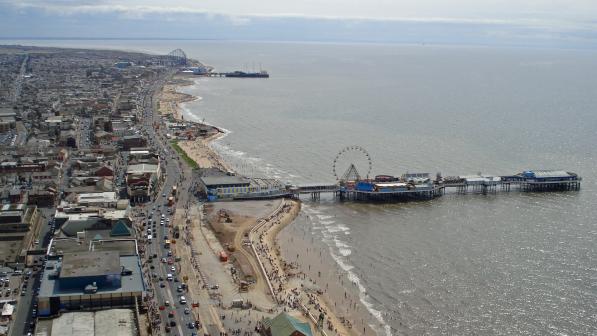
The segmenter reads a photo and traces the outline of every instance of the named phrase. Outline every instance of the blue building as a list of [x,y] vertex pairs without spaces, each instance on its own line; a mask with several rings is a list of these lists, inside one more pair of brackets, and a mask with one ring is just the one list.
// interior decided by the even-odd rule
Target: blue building
[[145,290],[139,255],[121,255],[121,252],[114,250],[99,250],[94,251],[81,251],[65,253],[61,257],[53,256],[48,259],[42,276],[38,301],[39,316],[46,316],[53,315],[61,311],[111,308],[120,307],[132,307],[136,302],[141,303]]

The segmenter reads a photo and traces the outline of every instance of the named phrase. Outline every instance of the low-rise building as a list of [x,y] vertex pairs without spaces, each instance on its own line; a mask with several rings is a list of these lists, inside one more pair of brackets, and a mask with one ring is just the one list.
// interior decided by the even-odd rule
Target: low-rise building
[[60,256],[49,256],[42,277],[38,299],[38,310],[40,316],[47,316],[55,314],[61,311],[71,311],[91,309],[103,309],[119,307],[132,307],[141,303],[145,292],[145,285],[142,274],[140,259],[138,255],[128,255],[115,250],[90,250],[64,253]]
[[127,191],[130,199],[135,202],[143,202],[149,200],[157,186],[161,173],[159,164],[133,164],[135,165],[128,165],[126,177]]

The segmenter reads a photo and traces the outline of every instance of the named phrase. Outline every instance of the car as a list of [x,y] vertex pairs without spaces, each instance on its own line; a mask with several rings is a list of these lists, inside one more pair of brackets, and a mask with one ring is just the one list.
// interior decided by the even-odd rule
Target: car
[[215,284],[213,285],[211,285],[210,288],[216,290],[214,289],[219,289],[219,285]]
[[172,265],[174,262],[172,258],[168,258],[168,261],[167,261],[169,265]]
[[188,322],[187,326],[188,326],[189,329],[195,329],[195,326],[193,322]]
[[184,311],[184,313],[188,315],[189,313],[190,315],[190,309],[189,308],[185,308]]
[[184,291],[182,287],[180,286],[177,287],[177,292],[181,293],[182,292]]
[[165,302],[165,306],[170,306],[170,303],[167,299]]
[[174,320],[170,320],[169,324],[171,327],[175,327],[176,325],[176,321]]
[[180,303],[183,304],[187,304],[186,298],[183,296],[181,296],[179,300]]
[[176,268],[173,266],[170,268],[171,272],[175,273],[176,272]]
[[162,264],[163,263],[166,263],[167,261],[167,260],[165,257],[161,259]]
[[171,330],[171,327],[167,325],[165,326],[165,330],[168,334]]
[[174,311],[170,311],[168,314],[169,319],[170,318],[173,318],[174,316]]

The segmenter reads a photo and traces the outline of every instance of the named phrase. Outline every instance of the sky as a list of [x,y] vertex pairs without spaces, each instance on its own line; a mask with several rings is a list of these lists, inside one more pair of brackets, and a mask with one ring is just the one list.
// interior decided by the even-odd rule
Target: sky
[[0,38],[159,38],[318,41],[424,43],[571,47],[576,48],[597,48],[597,0],[202,0],[129,0],[125,1],[103,0],[0,0]]

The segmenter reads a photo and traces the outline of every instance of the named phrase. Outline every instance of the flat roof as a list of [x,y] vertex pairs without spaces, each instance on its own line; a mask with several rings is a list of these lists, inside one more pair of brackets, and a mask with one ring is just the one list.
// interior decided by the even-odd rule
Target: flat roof
[[158,169],[158,165],[150,164],[135,164],[137,165],[132,165],[128,166],[127,171],[127,173],[131,174],[132,173],[156,173]]
[[530,171],[537,177],[545,178],[550,177],[565,177],[572,176],[571,174],[565,171],[561,170],[532,170],[534,171]]
[[87,251],[81,252],[67,253],[63,255],[62,266],[60,273],[60,278],[82,277],[91,276],[96,276],[112,274],[119,274],[121,271],[121,267],[119,257],[119,253],[116,251]]
[[[120,265],[131,271],[132,275],[121,276],[121,288],[98,288],[96,295],[101,294],[132,293],[145,291],[145,285],[143,279],[139,256],[120,256]],[[46,267],[43,273],[40,288],[39,297],[54,297],[80,295],[89,295],[84,293],[83,288],[79,289],[60,289],[58,279],[54,278],[50,279],[50,274],[54,273],[61,263],[59,259],[49,259],[46,263]]]
[[226,185],[234,185],[243,184],[248,185],[250,184],[250,180],[244,177],[240,176],[232,175],[233,176],[225,175],[220,176],[205,176],[200,178],[207,187],[211,186]]
[[84,202],[114,202],[118,200],[118,196],[116,192],[101,192],[97,193],[84,193],[78,194],[77,200],[79,203]]
[[44,320],[43,327],[38,327],[43,324],[41,320],[38,325],[36,336],[49,336],[53,335],[68,336],[132,336],[137,335],[134,316],[134,312],[130,309],[110,309],[93,312],[72,312],[62,313],[59,317],[49,320]]

